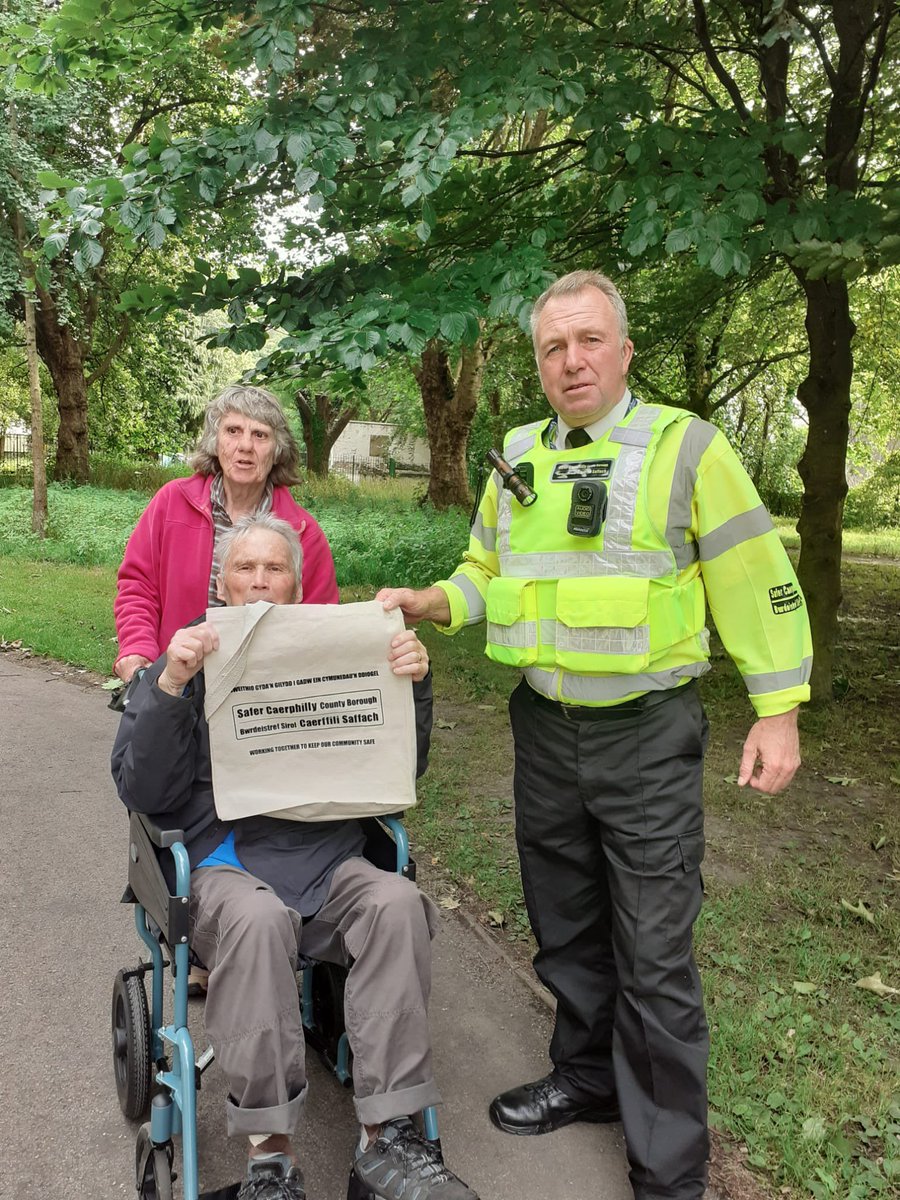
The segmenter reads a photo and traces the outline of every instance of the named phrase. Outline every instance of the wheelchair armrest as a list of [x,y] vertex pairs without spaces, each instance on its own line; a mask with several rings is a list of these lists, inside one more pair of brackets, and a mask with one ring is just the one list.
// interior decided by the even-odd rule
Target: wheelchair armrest
[[129,854],[128,879],[129,889],[135,899],[159,927],[167,944],[173,946],[188,939],[188,904],[186,896],[172,895],[158,854],[183,841],[183,832],[176,830],[162,830],[144,814],[131,812],[129,826]]
[[163,829],[147,814],[132,812],[131,818],[140,822],[154,846],[163,849],[169,848],[177,842],[184,843],[184,834],[182,830],[172,829]]
[[402,810],[397,813],[359,819],[366,838],[366,843],[363,853],[365,858],[381,869],[401,874],[412,881],[416,880],[416,864],[409,854],[408,838],[400,819],[404,815]]

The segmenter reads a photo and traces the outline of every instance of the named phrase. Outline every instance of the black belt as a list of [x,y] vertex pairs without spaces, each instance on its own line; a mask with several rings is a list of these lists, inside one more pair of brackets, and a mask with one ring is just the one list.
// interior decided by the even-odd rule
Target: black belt
[[525,684],[529,699],[539,707],[545,708],[570,721],[599,721],[653,707],[683,693],[694,685],[695,681],[691,681],[676,688],[646,693],[640,696],[610,706],[580,706],[554,700],[536,691],[530,685]]

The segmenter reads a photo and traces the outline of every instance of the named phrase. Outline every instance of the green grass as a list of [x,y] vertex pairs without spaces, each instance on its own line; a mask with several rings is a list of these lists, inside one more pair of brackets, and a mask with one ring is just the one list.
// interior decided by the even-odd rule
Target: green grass
[[[844,528],[842,535],[842,548],[845,555],[872,557],[900,558],[900,529],[888,528],[873,530],[850,529]],[[800,549],[800,538],[796,531],[796,519],[776,516],[773,520],[783,543],[788,549]]]
[[116,654],[115,630],[112,611],[116,571],[111,567],[80,567],[74,565],[32,561],[18,557],[0,557],[0,639],[8,642],[19,641],[41,654],[102,673],[109,673]]
[[886,951],[900,936],[900,923],[887,898],[874,904],[877,926],[872,927],[840,906],[848,882],[845,864],[838,860],[812,875],[801,855],[794,855],[744,886],[709,896],[695,931],[711,1027],[710,1100],[714,1124],[748,1146],[750,1165],[766,1173],[782,1187],[823,1198],[896,1196],[900,1187],[900,1102],[896,1093],[900,1027],[900,1005],[857,987],[857,981],[879,970],[884,977],[896,971],[896,956]]

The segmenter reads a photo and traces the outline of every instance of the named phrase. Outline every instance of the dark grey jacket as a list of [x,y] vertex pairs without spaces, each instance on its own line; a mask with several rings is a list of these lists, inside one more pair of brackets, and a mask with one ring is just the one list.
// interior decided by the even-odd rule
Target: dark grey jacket
[[[234,828],[236,854],[247,870],[270,885],[282,901],[309,919],[323,904],[335,869],[345,860],[362,854],[365,838],[357,820],[305,823],[260,816],[226,823],[216,816],[213,795],[208,726],[203,712],[205,683],[202,671],[195,677],[191,695],[173,698],[155,685],[166,663],[163,655],[146,673],[133,692],[121,721],[112,753],[112,772],[120,798],[130,810],[152,815],[163,828],[183,829],[191,866],[197,866]],[[417,776],[426,770],[432,722],[432,677],[430,671],[425,680],[414,686],[418,757]]]

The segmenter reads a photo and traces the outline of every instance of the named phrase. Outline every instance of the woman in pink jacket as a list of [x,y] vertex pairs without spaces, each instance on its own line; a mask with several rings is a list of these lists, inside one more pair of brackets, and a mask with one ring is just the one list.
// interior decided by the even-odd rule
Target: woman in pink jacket
[[220,535],[241,515],[268,512],[287,521],[300,533],[303,552],[302,598],[305,603],[338,603],[338,592],[332,555],[324,534],[314,518],[294,501],[288,487],[298,481],[299,452],[276,397],[262,388],[237,385],[228,387],[207,406],[204,429],[191,462],[195,475],[166,483],[148,504],[129,541],[119,573],[115,613],[119,649],[114,671],[126,683],[136,670],[157,660],[176,631],[216,605],[217,547]]

